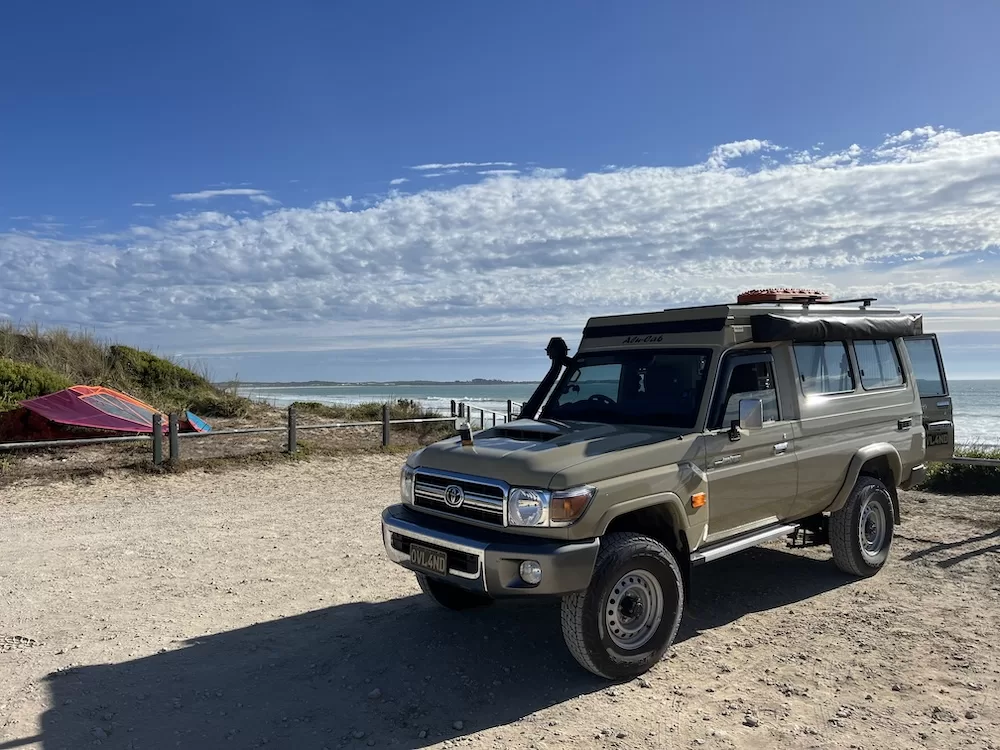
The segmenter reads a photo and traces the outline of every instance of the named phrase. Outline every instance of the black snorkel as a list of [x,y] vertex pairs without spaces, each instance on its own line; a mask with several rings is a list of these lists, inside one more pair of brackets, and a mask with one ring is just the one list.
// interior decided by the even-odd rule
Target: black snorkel
[[546,348],[546,353],[552,362],[549,370],[527,402],[523,406],[520,417],[524,419],[535,419],[546,398],[556,383],[564,367],[569,365],[573,360],[568,355],[568,347],[565,341],[560,337],[552,337]]

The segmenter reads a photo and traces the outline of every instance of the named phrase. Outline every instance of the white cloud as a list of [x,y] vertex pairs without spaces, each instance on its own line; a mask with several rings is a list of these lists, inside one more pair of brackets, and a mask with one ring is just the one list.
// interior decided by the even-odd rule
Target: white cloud
[[531,170],[531,176],[541,178],[559,178],[564,177],[567,173],[567,169],[563,168],[545,168],[537,167]]
[[491,169],[487,170],[478,171],[477,174],[487,176],[511,176],[520,174],[520,170],[514,169]]
[[447,170],[455,170],[467,168],[492,167],[512,167],[517,165],[513,162],[499,161],[497,162],[465,162],[443,163],[431,163],[412,166],[409,168],[413,170],[423,171],[432,170],[436,171]]
[[392,186],[397,186],[405,183],[410,180],[407,178],[394,178],[388,183]]
[[764,151],[776,151],[781,149],[768,141],[755,139],[751,139],[719,145],[714,148],[706,164],[713,168],[723,168],[727,166],[728,162],[741,157]]
[[280,205],[280,201],[277,200],[266,194],[250,195],[250,201],[270,206]]
[[154,207],[155,205],[154,203],[140,202],[133,202],[131,207]]
[[262,198],[270,200],[267,191],[257,189],[245,188],[227,188],[223,189],[211,189],[195,192],[171,194],[171,199],[178,201],[194,201],[207,200],[218,197],[242,196],[260,200]]
[[513,180],[492,180],[408,194],[394,192],[369,207],[349,198],[275,209],[260,217],[221,211],[191,212],[111,233],[45,237],[14,231],[0,235],[0,313],[18,319],[76,323],[153,342],[182,342],[185,350],[267,351],[291,347],[393,349],[430,341],[440,347],[497,341],[498,346],[542,345],[551,333],[578,332],[588,315],[725,301],[744,288],[783,285],[821,287],[839,295],[874,295],[948,321],[949,330],[1000,329],[1000,131],[968,135],[937,129],[837,151],[811,151],[811,161],[761,140],[719,146],[700,164],[672,167],[630,167],[569,177],[536,170]]

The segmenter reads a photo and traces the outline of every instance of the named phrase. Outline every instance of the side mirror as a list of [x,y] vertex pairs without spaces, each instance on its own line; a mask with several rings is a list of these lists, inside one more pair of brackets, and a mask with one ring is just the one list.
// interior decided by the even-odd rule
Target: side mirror
[[761,399],[741,399],[739,403],[739,425],[742,430],[751,431],[759,430],[763,428],[763,404]]

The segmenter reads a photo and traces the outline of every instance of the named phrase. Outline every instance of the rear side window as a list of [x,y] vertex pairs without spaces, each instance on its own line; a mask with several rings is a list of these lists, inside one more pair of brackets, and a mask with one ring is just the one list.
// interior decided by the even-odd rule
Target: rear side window
[[913,369],[913,376],[916,381],[919,394],[922,398],[931,397],[939,397],[947,395],[947,390],[943,381],[939,364],[934,340],[930,338],[915,338],[904,340]]
[[825,342],[823,343],[802,343],[793,345],[793,349],[803,394],[808,395],[846,393],[854,390],[855,385],[845,342]]
[[876,340],[872,341],[858,341],[854,342],[855,355],[857,360],[862,387],[866,390],[873,390],[901,386],[903,382],[903,377],[898,355],[893,342],[888,340]]

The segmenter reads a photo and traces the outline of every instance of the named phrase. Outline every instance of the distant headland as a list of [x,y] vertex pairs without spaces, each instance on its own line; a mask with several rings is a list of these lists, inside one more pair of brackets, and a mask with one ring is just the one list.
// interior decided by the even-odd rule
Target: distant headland
[[358,381],[323,381],[319,380],[301,381],[228,381],[215,384],[221,388],[273,387],[292,387],[296,388],[315,387],[345,387],[418,386],[493,385],[536,385],[537,381],[517,381],[494,379],[475,378],[470,380],[455,380],[449,381],[427,380]]

